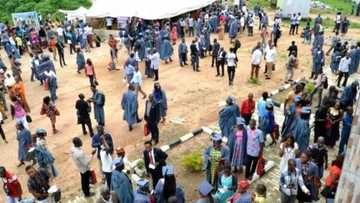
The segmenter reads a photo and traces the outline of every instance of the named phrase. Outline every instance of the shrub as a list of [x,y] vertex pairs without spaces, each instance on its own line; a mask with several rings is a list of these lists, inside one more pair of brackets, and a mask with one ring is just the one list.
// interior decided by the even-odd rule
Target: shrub
[[307,81],[305,87],[305,91],[309,94],[311,94],[315,89],[315,84],[313,82],[309,81]]
[[195,152],[188,154],[183,157],[182,164],[188,171],[193,172],[200,172],[202,169],[203,160],[201,152],[197,151],[198,152]]

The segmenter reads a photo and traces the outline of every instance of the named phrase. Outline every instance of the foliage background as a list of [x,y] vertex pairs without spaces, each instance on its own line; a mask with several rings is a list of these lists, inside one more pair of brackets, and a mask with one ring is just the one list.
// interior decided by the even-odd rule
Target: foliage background
[[5,22],[11,22],[11,14],[16,12],[20,12],[37,11],[44,18],[51,18],[59,16],[58,9],[72,10],[76,9],[81,6],[87,7],[87,8],[91,6],[91,0],[0,0],[0,21]]

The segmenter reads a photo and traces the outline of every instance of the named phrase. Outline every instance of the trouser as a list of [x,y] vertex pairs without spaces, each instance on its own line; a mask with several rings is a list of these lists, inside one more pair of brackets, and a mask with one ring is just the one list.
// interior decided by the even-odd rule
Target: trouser
[[242,114],[241,117],[244,118],[246,126],[247,125],[248,125],[251,119],[252,115],[253,114]]
[[91,172],[89,171],[84,172],[86,173],[80,173],[81,179],[81,188],[85,196],[86,197],[90,195],[90,182]]
[[187,61],[186,57],[186,53],[180,53],[180,66],[186,65],[186,59]]
[[228,66],[227,70],[228,72],[229,84],[233,84],[232,83],[234,79],[235,73],[235,67],[233,66]]
[[274,65],[275,64],[271,62],[267,62],[266,65],[266,74],[265,74],[267,78],[271,78]]
[[296,201],[296,195],[292,195],[290,196],[286,195],[281,192],[281,196],[280,200],[281,198],[281,203],[295,203]]
[[158,69],[154,69],[154,73],[155,77],[154,80],[157,81],[159,80],[159,70]]
[[28,123],[26,119],[26,116],[21,116],[23,117],[15,117],[16,124],[17,123],[23,123],[21,124],[25,127],[23,128],[29,129],[29,127]]
[[3,140],[5,141],[6,139],[6,137],[2,127],[2,124],[0,124],[0,134]]
[[277,43],[279,38],[278,36],[275,36],[273,40],[274,46],[277,47]]
[[253,36],[253,26],[248,26],[248,36]]
[[346,86],[349,75],[349,74],[350,73],[346,72],[339,71],[339,74],[337,80],[337,86],[340,87],[340,84],[343,77],[344,77],[344,80],[342,86],[344,87]]
[[338,154],[342,154],[345,150],[345,146],[349,145],[348,144],[348,142],[351,130],[351,127],[346,126],[344,127],[343,128],[341,132],[341,136],[339,146],[339,150]]
[[91,172],[89,171],[84,172],[86,173],[80,173],[81,177],[81,185],[83,193],[85,196],[86,197],[90,195],[90,182]]
[[97,113],[95,115],[96,120],[98,124],[98,125],[105,126],[105,121],[104,108],[99,106],[99,108],[98,106],[95,110],[94,108],[95,113],[97,110]]
[[216,62],[217,56],[216,55],[212,55],[212,60],[211,67],[214,67],[214,63],[216,66]]
[[192,63],[193,71],[198,71],[199,69],[199,56],[195,55],[192,55],[191,58]]
[[35,76],[35,72],[34,68],[31,68],[31,75],[30,80],[33,81],[34,81]]
[[6,202],[9,203],[19,203],[20,201],[18,197],[14,197],[6,196]]
[[295,27],[295,33],[298,34],[299,24],[296,24]]
[[162,172],[161,170],[163,169],[160,169],[160,172],[159,169],[154,169],[156,170],[150,170],[150,172],[153,184],[153,188],[155,188],[159,180],[164,176],[162,176]]
[[295,27],[297,27],[295,25],[291,24],[289,32],[289,35],[294,35],[295,31]]
[[221,69],[221,76],[224,76],[224,62],[220,62],[222,61],[219,62],[218,61],[216,66],[217,70],[217,75],[220,75],[220,67]]
[[57,100],[56,89],[58,87],[54,86],[56,87],[52,86],[49,86],[50,96],[52,102],[55,102]]
[[69,47],[70,51],[70,54],[73,54],[73,52],[76,53],[75,44],[71,43]]
[[90,84],[91,86],[95,86],[94,81],[95,77],[94,79],[94,75],[88,75]]
[[333,198],[326,198],[326,203],[334,203],[335,201],[335,199]]
[[89,117],[88,121],[81,123],[82,129],[84,135],[87,134],[86,128],[85,125],[86,125],[90,134],[90,137],[94,137],[92,136],[94,135],[92,126],[90,118]]
[[293,79],[294,72],[293,68],[289,68],[291,69],[287,68],[287,71],[285,77],[285,81],[288,81]]
[[258,160],[258,157],[250,156],[251,155],[246,155],[246,165],[245,178],[249,179],[249,178],[253,177],[252,176],[255,172]]
[[193,27],[189,27],[189,36],[192,37],[194,36],[194,28]]
[[251,69],[251,78],[253,78],[255,74],[255,79],[256,78],[258,78],[258,75],[260,66],[258,65],[252,64]]
[[151,140],[155,141],[157,143],[159,140],[159,133],[158,124],[156,123],[148,123],[148,125],[151,135]]
[[64,57],[64,52],[60,52],[59,50],[58,54],[59,52],[59,59],[61,68],[62,67],[65,65],[66,65]]
[[112,173],[110,172],[103,172],[103,173],[105,177],[106,183],[108,188],[111,188],[111,181]]
[[318,102],[317,107],[319,108],[321,106],[322,102],[322,97],[323,89],[321,88],[319,89],[318,90]]

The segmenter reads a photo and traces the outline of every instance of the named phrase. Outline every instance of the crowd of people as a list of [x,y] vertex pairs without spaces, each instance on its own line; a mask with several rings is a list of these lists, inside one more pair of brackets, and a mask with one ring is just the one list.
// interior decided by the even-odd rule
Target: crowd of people
[[[81,176],[81,188],[85,197],[93,197],[90,185],[96,183],[94,176],[95,172],[90,166],[95,160],[98,164],[102,181],[98,203],[185,202],[185,190],[177,183],[174,166],[166,163],[168,155],[156,146],[160,140],[159,123],[166,120],[168,105],[166,92],[159,83],[161,65],[173,62],[175,45],[178,49],[179,66],[186,67],[189,59],[194,72],[200,72],[201,60],[211,57],[211,66],[216,68],[216,77],[224,77],[226,64],[229,86],[233,85],[241,47],[239,36],[245,33],[249,36],[255,35],[255,20],[258,19],[260,41],[251,51],[251,65],[250,80],[258,82],[261,65],[265,67],[265,79],[270,79],[277,64],[277,43],[282,35],[281,15],[276,13],[271,26],[267,12],[258,6],[250,10],[243,1],[240,6],[226,8],[217,2],[199,11],[197,15],[185,14],[170,20],[158,21],[147,21],[136,17],[120,23],[118,36],[110,35],[107,41],[110,53],[108,71],[119,70],[119,47],[124,46],[129,54],[123,65],[123,80],[129,87],[120,100],[124,119],[130,131],[144,120],[144,133],[152,138],[144,143],[143,159],[147,176],[136,181],[137,188],[133,189],[132,181],[129,176],[130,164],[123,148],[114,146],[112,135],[105,130],[105,95],[99,88],[94,65],[91,59],[85,57],[84,52],[91,52],[93,48],[101,46],[100,37],[94,33],[91,25],[80,21],[66,21],[56,26],[49,21],[42,22],[38,30],[23,23],[13,27],[4,24],[0,25],[1,35],[1,44],[9,60],[10,68],[0,59],[0,133],[5,143],[9,143],[1,126],[8,113],[7,93],[10,99],[10,115],[16,122],[19,168],[29,162],[25,169],[28,176],[27,188],[37,202],[48,202],[57,195],[49,192],[52,182],[59,174],[55,164],[55,158],[46,145],[47,131],[38,127],[33,135],[29,125],[32,121],[21,66],[29,66],[31,70],[30,81],[38,80],[49,93],[43,100],[40,114],[49,118],[53,134],[57,134],[56,119],[61,114],[56,106],[58,82],[54,61],[58,59],[61,67],[65,67],[65,46],[69,47],[70,54],[75,54],[77,74],[84,70],[93,94],[87,99],[83,93],[79,93],[75,106],[77,121],[84,135],[89,134],[93,151],[89,155],[84,151],[82,138],[74,137],[70,154]],[[298,66],[298,48],[294,40],[288,48],[288,59],[286,64],[285,83],[292,83],[292,89],[285,100],[283,112],[284,120],[282,124],[276,123],[274,104],[268,92],[264,92],[257,102],[251,92],[239,105],[233,96],[226,98],[226,105],[219,113],[219,125],[222,132],[211,135],[212,145],[205,149],[203,155],[205,179],[198,187],[199,197],[197,203],[231,202],[238,203],[250,202],[265,203],[267,187],[259,182],[254,193],[249,190],[250,182],[256,174],[261,176],[264,172],[264,148],[275,146],[279,148],[280,170],[279,189],[282,203],[303,202],[313,202],[323,196],[328,203],[333,203],[352,124],[353,109],[360,84],[356,81],[348,84],[348,77],[358,71],[360,56],[360,43],[355,44],[343,40],[351,22],[339,12],[335,18],[334,34],[330,49],[324,53],[325,32],[321,15],[316,17],[312,27],[310,20],[301,33],[304,43],[311,43],[312,63],[310,81],[316,85],[310,93],[306,88],[307,81],[293,82],[294,71]],[[16,176],[4,167],[0,167],[0,176],[3,181],[8,203],[16,203],[21,201],[23,194],[22,185]],[[331,55],[331,72],[338,75],[336,86],[330,86],[324,70],[326,56]],[[289,35],[299,35],[301,12],[290,16]],[[140,64],[145,64],[145,76],[154,80],[154,88],[148,95],[142,88],[143,76],[140,70]],[[328,150],[333,150],[340,139],[337,157],[329,164]],[[139,115],[139,92],[144,100],[144,116]],[[228,51],[221,43],[226,33],[232,45]],[[29,64],[21,64],[20,60],[28,52],[31,58]],[[309,120],[316,105],[314,130]],[[97,124],[94,131],[91,117],[92,110]],[[112,21],[106,18],[106,26],[112,29]],[[186,44],[186,38],[191,38],[191,45]],[[266,146],[268,134],[272,142]],[[315,140],[309,140],[313,131]],[[323,177],[326,184],[320,185]]]

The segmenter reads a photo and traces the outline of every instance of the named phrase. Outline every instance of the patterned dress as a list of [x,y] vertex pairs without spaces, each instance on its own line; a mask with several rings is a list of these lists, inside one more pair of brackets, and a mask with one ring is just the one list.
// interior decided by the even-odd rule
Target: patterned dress
[[211,168],[211,184],[214,185],[216,184],[216,179],[217,171],[219,164],[220,160],[222,159],[221,152],[220,150],[214,149],[211,152],[210,156]]
[[243,153],[244,155],[243,150],[244,150],[243,145],[244,140],[243,131],[237,131],[235,134],[235,142],[233,154],[231,161],[231,166],[234,167],[241,167],[243,164],[243,157],[244,159]]

